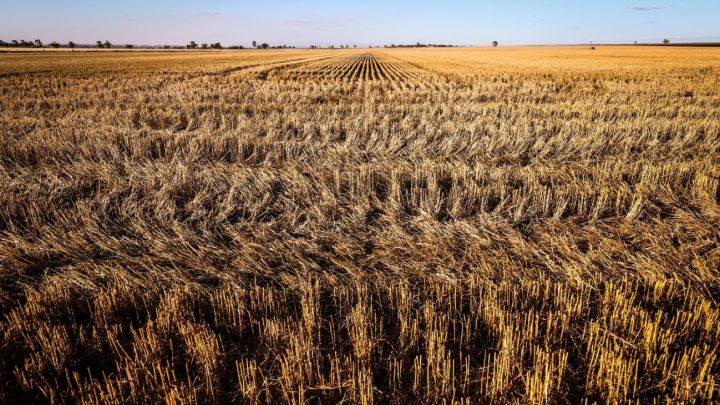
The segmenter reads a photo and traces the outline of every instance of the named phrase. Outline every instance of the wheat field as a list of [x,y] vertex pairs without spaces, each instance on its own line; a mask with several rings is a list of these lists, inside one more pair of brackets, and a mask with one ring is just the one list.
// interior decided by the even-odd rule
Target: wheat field
[[119,404],[124,403],[447,403],[706,403],[720,400],[720,49],[648,47],[505,47],[444,49],[203,52],[68,52],[0,53],[0,402]]

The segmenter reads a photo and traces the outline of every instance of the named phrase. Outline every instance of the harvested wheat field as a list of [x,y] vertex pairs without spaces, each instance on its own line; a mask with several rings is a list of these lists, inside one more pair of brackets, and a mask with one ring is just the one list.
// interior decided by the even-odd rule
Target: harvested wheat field
[[159,403],[638,403],[706,403],[720,400],[720,49],[647,47],[502,47],[410,50],[318,50],[215,52],[90,52],[6,53],[0,60],[0,402]]

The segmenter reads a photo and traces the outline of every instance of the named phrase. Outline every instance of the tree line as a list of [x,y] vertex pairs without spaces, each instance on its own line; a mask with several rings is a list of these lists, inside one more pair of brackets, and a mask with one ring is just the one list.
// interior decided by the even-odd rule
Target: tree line
[[[72,48],[98,48],[102,49],[121,48],[132,49],[136,47],[134,44],[114,45],[108,40],[103,41],[99,40],[93,45],[89,44],[85,44],[79,45],[72,41],[62,44],[54,41],[46,45],[41,40],[37,39],[35,41],[19,40],[12,40],[8,42],[0,39],[0,48]],[[173,46],[169,45],[155,46],[143,46],[143,48],[152,49],[225,49],[220,42],[213,43],[209,44],[205,43],[198,45],[195,41],[191,41],[191,43],[185,46]],[[227,49],[246,49],[241,45],[228,46]]]
[[[37,39],[34,41],[18,40],[14,40],[7,42],[0,40],[0,47],[35,48],[43,48],[47,47],[56,48],[94,48],[107,49],[123,47],[129,49],[135,48],[134,44],[127,44],[119,46],[114,45],[108,40],[103,41],[99,40],[93,45],[78,45],[74,42],[70,41],[66,44],[61,44],[57,42],[52,42],[45,46],[41,40]],[[160,46],[144,46],[144,48],[155,49],[186,49],[193,50],[200,49],[204,50],[213,49],[226,49],[220,42],[199,44],[195,41],[191,41],[184,46],[172,46],[168,45]],[[295,46],[281,45],[270,45],[267,43],[259,43],[256,41],[252,41],[252,48],[261,50],[268,49],[295,49]],[[412,45],[394,44],[382,46],[386,48],[432,47],[451,47],[454,45],[432,44],[423,44],[419,43]],[[241,45],[228,46],[227,49],[246,49]],[[351,45],[339,45],[338,48],[343,49],[350,49]],[[316,45],[311,45],[309,49],[320,49],[324,47]],[[335,49],[336,45],[328,45],[326,49]],[[357,48],[357,45],[352,45],[352,48]]]
[[[93,45],[77,45],[72,40],[65,44],[61,44],[57,42],[51,42],[48,46],[54,48],[76,48],[74,47],[108,49],[122,47],[131,49],[136,47],[132,44],[127,44],[119,46],[114,45],[108,40],[103,41],[99,40]],[[155,48],[168,49],[187,49],[191,50],[202,49],[226,49],[220,42],[199,44],[195,41],[191,41],[184,46],[172,46],[168,45],[160,46],[146,46],[143,48],[157,49]],[[0,47],[37,48],[42,48],[46,47],[41,40],[37,39],[34,41],[18,40],[14,40],[7,42],[0,40]],[[270,45],[264,42],[259,44],[257,41],[252,41],[252,49],[296,49],[296,46],[280,45]],[[388,45],[382,47],[389,48],[426,47],[451,47],[454,45],[446,45],[424,44],[418,43],[414,45],[398,45],[394,44]],[[228,46],[227,49],[246,49],[241,45]],[[351,45],[339,45],[338,48],[343,49],[350,49]],[[320,49],[324,47],[316,45],[312,45],[308,48],[315,49]],[[328,45],[326,49],[335,49],[336,45]],[[353,48],[357,48],[357,45],[352,45]]]
[[383,45],[384,48],[414,48],[437,47],[442,48],[447,47],[453,47],[453,45],[449,44],[423,44],[419,42],[415,43],[417,44],[397,44]]
[[[199,45],[194,41],[190,41],[185,47],[192,50],[199,49],[224,49],[220,42],[212,44],[203,43]],[[295,49],[294,46],[281,45],[277,46],[272,46],[266,43],[258,44],[257,41],[252,41],[252,48],[259,49]],[[236,45],[226,48],[229,49],[245,49],[245,47],[241,45]]]
[[[37,39],[35,41],[17,40],[12,40],[8,42],[0,40],[0,47],[4,47],[33,48],[42,48],[46,47],[41,40]],[[47,45],[53,48],[59,48],[64,46],[57,42],[52,42]],[[69,41],[65,46],[69,48],[75,48],[76,44],[72,41]]]
[[[68,48],[72,49],[77,47],[84,48],[99,48],[106,49],[122,47],[129,49],[135,48],[134,44],[127,44],[120,46],[115,46],[107,40],[103,41],[99,40],[93,45],[78,45],[72,41],[63,44],[53,41],[46,45],[39,39],[32,41],[22,40],[0,41],[0,48]],[[194,41],[190,41],[186,46],[173,46],[169,45],[157,46],[143,46],[143,48],[152,49],[194,49],[247,49],[241,45],[229,46],[226,48],[219,42],[198,44]],[[414,48],[437,47],[442,48],[455,46],[450,44],[425,44],[418,42],[415,44],[399,44],[381,45],[385,48]],[[259,43],[256,41],[252,41],[252,49],[295,49],[295,46],[279,45],[272,46],[267,43]],[[350,49],[351,45],[339,45],[339,49]],[[309,49],[320,49],[324,47],[315,45],[310,45]],[[666,38],[661,42],[665,45],[669,45],[671,41]],[[336,45],[332,45],[325,47],[328,49],[335,49]],[[497,47],[499,42],[493,41],[492,46]],[[369,46],[369,48],[379,48],[382,46]],[[357,48],[357,45],[352,45],[353,48]],[[638,44],[636,40],[634,44]]]

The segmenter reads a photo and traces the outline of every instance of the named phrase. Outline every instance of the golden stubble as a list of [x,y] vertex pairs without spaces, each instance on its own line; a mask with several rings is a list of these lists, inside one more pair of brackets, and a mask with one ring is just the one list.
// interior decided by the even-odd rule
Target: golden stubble
[[64,52],[0,54],[0,402],[161,403],[608,403],[711,402],[720,400],[719,318],[720,258],[720,50],[690,48],[602,47],[533,47],[211,52]]

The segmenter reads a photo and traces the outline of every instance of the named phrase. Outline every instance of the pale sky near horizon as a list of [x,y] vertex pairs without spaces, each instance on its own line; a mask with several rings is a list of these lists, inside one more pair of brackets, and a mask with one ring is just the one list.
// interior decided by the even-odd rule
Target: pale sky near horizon
[[294,46],[355,44],[359,46],[423,42],[462,45],[484,45],[496,39],[502,44],[553,44],[655,42],[667,37],[676,42],[699,41],[720,41],[720,0],[627,1],[623,0],[592,1],[528,0],[457,0],[437,1],[365,0],[333,1],[323,0],[301,1],[282,0],[248,1],[213,0],[201,1],[137,0],[111,1],[67,0],[29,0],[0,6],[0,39],[7,41],[17,39],[85,43],[108,40],[116,44],[183,45],[191,41],[248,46],[254,40],[275,45],[285,44]]

